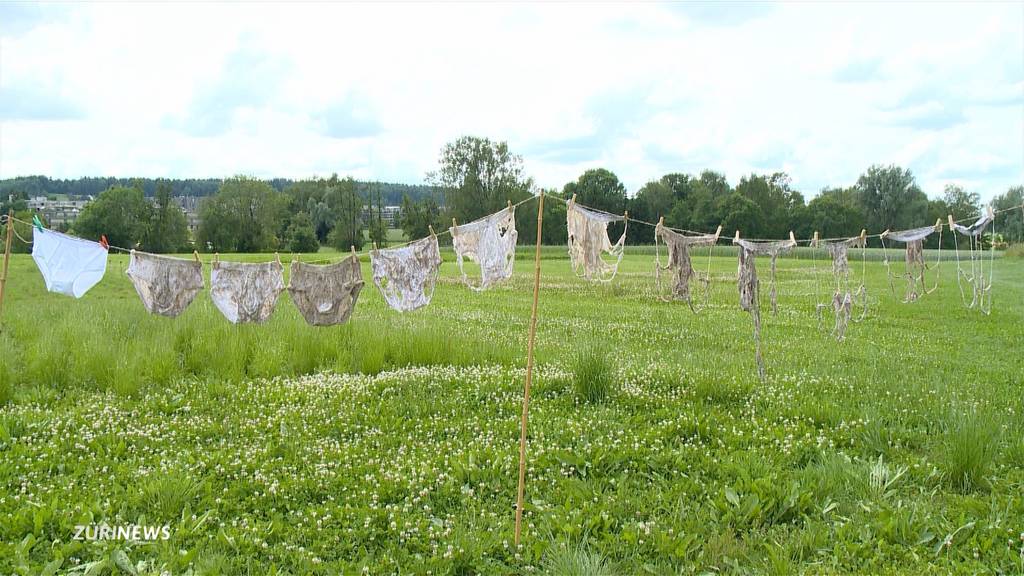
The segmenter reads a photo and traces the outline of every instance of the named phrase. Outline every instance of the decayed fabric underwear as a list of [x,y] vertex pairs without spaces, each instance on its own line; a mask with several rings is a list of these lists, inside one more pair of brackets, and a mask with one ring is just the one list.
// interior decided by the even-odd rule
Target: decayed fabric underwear
[[[569,253],[574,272],[585,279],[608,282],[614,278],[622,258],[626,233],[625,227],[622,235],[614,245],[610,241],[607,230],[609,223],[626,220],[623,216],[618,216],[599,212],[582,207],[570,200],[567,210],[567,221]],[[601,257],[602,253],[608,253],[615,261],[607,262]]]
[[186,309],[204,286],[202,265],[199,261],[162,256],[134,251],[130,255],[130,262],[126,273],[130,277],[135,288],[147,311],[169,317],[176,317]]
[[279,294],[284,289],[283,274],[283,266],[278,262],[255,263],[223,262],[215,260],[212,265],[210,295],[219,310],[231,323],[261,323],[267,320],[273,312]]
[[294,303],[309,325],[321,326],[340,324],[347,321],[354,309],[364,283],[359,262],[356,256],[351,256],[339,262],[327,265],[312,265],[297,261],[291,263],[290,281],[288,289]]
[[660,272],[669,270],[673,271],[672,295],[675,299],[684,300],[693,307],[690,292],[690,280],[695,277],[705,283],[705,290],[708,279],[700,277],[693,269],[689,252],[690,246],[712,246],[717,240],[717,235],[686,236],[671,230],[659,223],[655,230],[655,241],[662,240],[668,248],[668,263],[664,266],[660,266],[660,254],[656,263],[657,278],[660,285]]
[[[511,278],[514,266],[517,237],[514,208],[506,208],[474,222],[449,228],[453,239],[453,247],[457,257],[457,262],[465,284],[473,290],[482,291],[498,283]],[[474,284],[468,277],[463,268],[463,258],[477,262],[481,269],[481,278],[478,284]]]
[[411,243],[403,247],[371,251],[371,263],[374,281],[388,305],[400,312],[411,311],[427,305],[431,299],[438,275],[441,262],[440,252],[436,236],[431,236]]
[[103,278],[106,268],[108,252],[104,246],[98,243],[78,238],[47,229],[43,230],[34,228],[32,256],[43,277],[48,291],[80,298],[90,289]]

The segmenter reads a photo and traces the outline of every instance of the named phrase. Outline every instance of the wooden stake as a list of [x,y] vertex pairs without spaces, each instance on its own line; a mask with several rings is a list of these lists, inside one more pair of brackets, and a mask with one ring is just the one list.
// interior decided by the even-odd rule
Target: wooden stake
[[535,256],[535,270],[533,299],[530,328],[528,339],[528,351],[526,375],[522,408],[519,459],[519,471],[515,520],[514,542],[517,547],[520,543],[524,502],[525,474],[526,470],[526,443],[529,401],[534,359],[534,352],[538,307],[539,284],[540,278],[540,263],[544,193],[542,189],[539,198],[537,222],[537,236]]
[[0,277],[0,314],[2,314],[3,308],[3,302],[8,274],[9,259],[11,254],[11,249],[14,223],[13,218],[13,209],[9,209],[7,220],[7,224],[5,244],[5,248],[3,264],[2,277]]

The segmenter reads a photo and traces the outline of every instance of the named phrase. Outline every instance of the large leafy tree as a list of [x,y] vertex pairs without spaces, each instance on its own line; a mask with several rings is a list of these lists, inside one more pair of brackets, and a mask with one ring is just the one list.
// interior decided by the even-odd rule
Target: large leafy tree
[[318,251],[320,247],[311,218],[304,212],[300,212],[292,216],[285,235],[288,251],[295,253],[314,253]]
[[518,155],[511,153],[506,143],[470,136],[465,136],[445,145],[442,150],[438,170],[427,175],[428,181],[439,189],[443,195],[447,218],[455,218],[463,224],[499,210],[509,202],[515,203],[531,195],[532,180],[524,176],[522,158]]
[[761,230],[763,223],[763,213],[754,201],[738,192],[734,192],[721,202],[721,224],[725,233],[730,235],[737,230],[741,231],[741,236],[756,237],[753,233],[747,231]]
[[908,170],[895,166],[885,166],[873,165],[859,177],[855,187],[870,228],[881,230],[889,229],[894,230],[911,228],[924,225],[928,217],[928,198],[918,186],[912,173]]
[[203,202],[200,209],[200,222],[198,237],[200,247],[220,252],[255,252],[276,250],[280,243],[279,234],[287,221],[287,198],[265,182],[251,178],[240,176],[225,181],[216,195]]
[[440,209],[436,202],[433,198],[428,197],[418,202],[414,202],[407,194],[403,199],[400,226],[408,239],[419,239],[427,236],[431,226],[435,227],[435,231],[441,230]]
[[791,189],[789,177],[783,173],[775,173],[769,176],[765,176],[753,174],[742,178],[736,188],[736,192],[752,201],[762,211],[758,229],[742,231],[756,237],[783,238],[798,224],[795,217],[802,211],[804,200],[800,193]]
[[855,196],[850,189],[825,189],[808,203],[804,216],[802,225],[798,225],[795,230],[803,239],[812,236],[814,232],[818,232],[822,238],[831,237],[851,237],[859,234],[865,226],[864,214]]
[[578,203],[597,209],[615,214],[622,214],[628,209],[626,189],[613,172],[603,168],[586,170],[576,181],[567,183],[563,189],[563,194],[567,199],[576,194]]
[[141,187],[127,187],[115,186],[102,192],[92,201],[85,206],[73,225],[73,234],[91,240],[99,240],[101,235],[105,235],[111,245],[128,248],[133,248],[144,240],[149,227],[152,213],[152,206],[145,199]]
[[188,230],[186,218],[182,210],[172,197],[172,189],[170,183],[166,181],[160,181],[157,186],[149,223],[143,235],[142,246],[147,251],[158,253],[176,252],[186,249],[188,240]]
[[1015,243],[1024,243],[1024,208],[1019,208],[1024,202],[1024,186],[1016,186],[1011,188],[1005,193],[993,199],[993,208],[997,211],[1001,211],[996,216],[995,230],[1006,242]]

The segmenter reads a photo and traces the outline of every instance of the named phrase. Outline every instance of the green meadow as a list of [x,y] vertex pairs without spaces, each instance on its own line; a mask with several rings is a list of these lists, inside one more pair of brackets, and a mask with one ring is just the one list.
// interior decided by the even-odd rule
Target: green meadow
[[[30,255],[13,255],[0,329],[0,573],[7,574],[895,574],[1024,574],[1024,258],[996,258],[991,316],[967,309],[961,303],[955,259],[940,263],[938,290],[913,303],[902,303],[903,280],[891,287],[877,250],[865,264],[869,311],[839,342],[830,336],[831,313],[820,323],[815,304],[831,299],[831,263],[805,248],[778,260],[778,314],[768,307],[768,260],[759,259],[766,382],[757,379],[750,315],[738,308],[735,253],[723,246],[710,261],[711,291],[707,308],[694,315],[685,303],[663,301],[655,283],[653,249],[631,247],[613,283],[591,284],[574,276],[563,247],[546,247],[542,264],[536,368],[530,412],[524,537],[520,547],[512,544],[519,431],[533,276],[532,250],[520,250],[513,281],[479,294],[464,287],[449,251],[430,307],[403,314],[388,309],[372,281],[367,257],[362,257],[365,285],[350,323],[332,327],[308,327],[284,292],[271,319],[263,325],[231,325],[203,292],[176,320],[147,314],[125,274],[127,255],[111,254],[105,279],[80,300],[48,293]],[[77,525],[168,526],[170,538],[144,541],[74,539]],[[272,255],[221,256],[222,260],[268,260]],[[694,251],[694,267],[706,270],[710,259]],[[850,254],[854,278],[861,276],[860,255]],[[902,254],[893,250],[893,272],[902,270]]]

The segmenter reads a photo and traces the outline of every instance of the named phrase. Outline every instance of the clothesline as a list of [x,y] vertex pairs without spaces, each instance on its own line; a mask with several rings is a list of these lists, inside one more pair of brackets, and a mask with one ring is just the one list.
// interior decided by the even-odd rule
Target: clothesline
[[[657,224],[640,219],[629,217],[628,213],[616,214],[581,204],[576,201],[576,204],[591,211],[656,228]],[[308,264],[328,264],[336,262],[353,255],[357,257],[370,255],[377,248],[360,251],[354,251],[343,256],[313,260],[302,261]],[[712,235],[708,232],[702,232],[667,226],[662,225],[667,229],[684,234],[702,235]],[[120,252],[129,254],[133,251],[145,254],[153,254],[145,251],[108,244],[108,248]],[[4,214],[0,216],[0,224],[6,223],[9,218],[19,223],[35,227],[34,223]],[[1024,208],[1024,203],[1017,205],[993,211],[994,215]],[[424,239],[425,237],[387,247],[392,249],[404,247]],[[532,200],[538,199],[537,194],[531,196],[513,205],[512,209],[518,207]],[[975,215],[952,221],[956,224],[977,219],[980,215]],[[744,240],[760,242],[767,242],[780,241],[777,239],[750,238],[744,238]],[[849,239],[846,237],[837,237],[833,238],[819,238],[817,242],[825,242]],[[33,242],[22,237],[15,226],[14,232],[20,241],[29,245]],[[795,243],[810,245],[815,241],[811,239],[797,239]],[[871,234],[866,234],[864,238],[881,238],[886,232]],[[451,233],[449,228],[433,235],[439,237]],[[568,206],[570,201],[564,198],[557,198]],[[948,223],[940,222],[937,227],[949,227]],[[208,263],[211,261],[203,261],[200,257],[200,262]],[[469,223],[479,222],[481,218]]]

